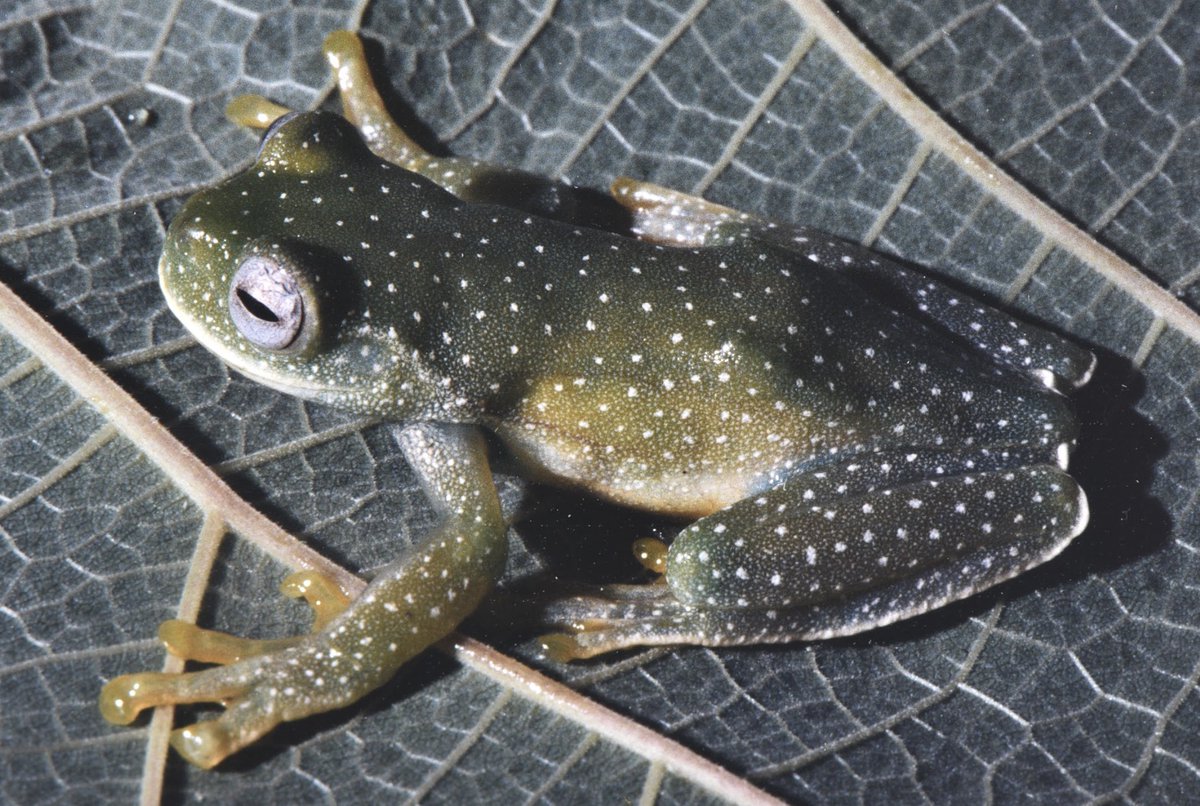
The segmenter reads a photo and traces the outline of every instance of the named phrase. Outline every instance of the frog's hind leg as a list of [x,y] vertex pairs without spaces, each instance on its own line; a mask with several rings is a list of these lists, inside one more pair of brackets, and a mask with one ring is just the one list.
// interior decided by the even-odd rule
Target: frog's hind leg
[[1090,380],[1096,361],[1093,353],[1042,328],[1026,323],[957,291],[925,273],[913,270],[863,247],[808,228],[771,222],[688,194],[627,178],[619,178],[612,184],[612,195],[632,213],[634,233],[646,240],[693,248],[732,244],[743,239],[761,240],[787,249],[825,269],[844,274],[889,306],[897,307],[913,317],[968,344],[997,363],[1025,372],[1050,387],[1077,388]]
[[797,474],[768,490],[693,523],[677,536],[667,556],[667,586],[612,586],[592,595],[550,603],[544,617],[568,631],[543,639],[549,655],[559,659],[585,657],[623,647],[675,643],[717,645],[823,639],[867,630],[923,613],[995,585],[1057,555],[1087,524],[1087,501],[1076,482],[1052,464],[1018,464],[1033,456],[1018,448],[965,459],[948,452],[919,450],[865,455],[825,469]]

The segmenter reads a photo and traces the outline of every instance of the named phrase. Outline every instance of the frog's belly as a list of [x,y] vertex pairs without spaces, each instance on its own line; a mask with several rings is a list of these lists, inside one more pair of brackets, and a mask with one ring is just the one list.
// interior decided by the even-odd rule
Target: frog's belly
[[784,462],[779,458],[755,457],[755,461],[728,462],[719,457],[701,460],[679,456],[664,460],[659,454],[635,455],[618,447],[570,439],[539,428],[503,427],[495,431],[533,479],[562,486],[578,487],[620,504],[663,514],[691,518],[703,517],[741,500],[764,486]]

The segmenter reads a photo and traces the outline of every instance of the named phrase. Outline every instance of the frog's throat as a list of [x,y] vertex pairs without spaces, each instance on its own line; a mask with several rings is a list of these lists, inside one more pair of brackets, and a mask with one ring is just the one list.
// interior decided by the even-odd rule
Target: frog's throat
[[197,319],[175,304],[169,295],[165,295],[168,307],[200,345],[213,354],[225,364],[259,384],[280,392],[304,399],[327,403],[346,398],[353,390],[329,384],[325,382],[307,384],[296,380],[295,376],[270,371],[261,364],[254,364],[247,360],[246,353],[231,348],[218,338],[214,337]]

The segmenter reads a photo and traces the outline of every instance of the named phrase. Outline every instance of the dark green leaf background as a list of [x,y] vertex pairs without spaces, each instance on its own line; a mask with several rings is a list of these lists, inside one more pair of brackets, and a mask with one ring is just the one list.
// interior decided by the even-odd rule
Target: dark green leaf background
[[[1196,523],[1200,273],[1200,5],[1197,0],[996,2],[849,0],[834,7],[840,20],[924,106],[1009,175],[1077,227],[1084,249],[1067,250],[1044,233],[1045,210],[998,194],[897,101],[856,77],[851,49],[805,25],[810,3],[739,0],[310,3],[17,0],[0,9],[0,277],[250,501],[332,560],[360,573],[382,564],[432,519],[385,427],[284,398],[233,375],[189,341],[160,298],[154,272],[165,225],[188,194],[248,164],[256,138],[223,120],[223,105],[238,92],[259,92],[298,108],[331,101],[319,44],[329,30],[361,27],[390,101],[426,144],[603,188],[618,174],[643,178],[776,218],[816,226],[942,273],[1094,347],[1102,359],[1096,379],[1077,399],[1085,430],[1073,464],[1093,503],[1092,525],[1060,559],[992,592],[920,619],[850,640],[761,648],[638,652],[562,668],[537,661],[528,635],[486,634],[498,647],[782,799],[818,802],[1181,802],[1200,788],[1200,585]],[[359,707],[285,728],[217,772],[197,772],[171,757],[164,775],[145,765],[147,730],[108,727],[94,708],[99,686],[118,673],[161,666],[153,627],[176,612],[204,512],[127,438],[109,433],[104,400],[84,401],[11,337],[12,322],[0,322],[0,800],[22,803],[204,798],[235,802],[388,802],[418,795],[432,802],[707,802],[719,796],[671,756],[653,762],[600,736],[590,721],[527,699],[472,667],[433,652]],[[205,594],[202,621],[234,631],[281,634],[303,628],[302,610],[273,591],[285,568],[236,535],[225,540]],[[577,521],[615,522],[554,495],[515,535],[514,573],[547,566],[580,575],[624,564],[632,531],[577,539]]]

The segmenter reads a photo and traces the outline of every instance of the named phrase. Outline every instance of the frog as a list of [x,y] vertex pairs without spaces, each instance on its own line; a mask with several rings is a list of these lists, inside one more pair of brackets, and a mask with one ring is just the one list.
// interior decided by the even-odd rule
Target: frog
[[612,232],[575,221],[568,198],[530,174],[470,159],[430,155],[389,117],[354,33],[331,33],[323,47],[342,96],[343,113],[294,112],[255,95],[231,103],[230,119],[265,131],[253,166],[189,198],[167,231],[158,276],[168,306],[198,343],[234,370],[283,394],[395,421],[395,438],[441,521],[351,598],[329,579],[308,570],[285,579],[284,593],[307,599],[315,614],[311,633],[259,642],[172,620],[159,633],[172,654],[217,665],[196,672],[122,674],[101,691],[101,712],[114,724],[130,724],[145,707],[213,701],[226,707],[221,716],[174,730],[170,743],[190,762],[209,769],[279,724],[355,703],[483,605],[505,569],[508,529],[491,469],[488,439],[498,442],[528,478],[681,521],[673,542],[643,537],[632,546],[653,577],[644,583],[606,585],[546,602],[542,646],[549,659],[565,662],[632,647],[816,641],[876,629],[988,589],[1058,555],[1088,524],[1087,496],[1067,470],[1079,429],[1067,395],[1088,382],[1097,361],[1089,349],[965,294],[928,273],[812,229],[773,221],[636,179],[617,179],[610,194],[629,215],[628,232]]

